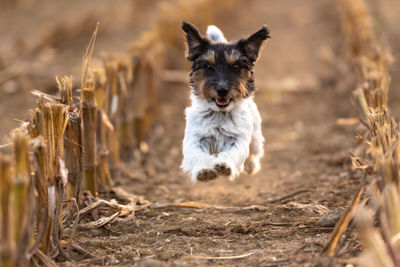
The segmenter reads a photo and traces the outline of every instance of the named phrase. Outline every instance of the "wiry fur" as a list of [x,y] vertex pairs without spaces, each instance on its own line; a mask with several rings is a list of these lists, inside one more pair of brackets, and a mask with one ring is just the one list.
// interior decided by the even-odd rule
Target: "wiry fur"
[[184,21],[182,28],[186,33],[188,48],[187,59],[193,62],[190,78],[190,85],[192,89],[191,98],[192,105],[186,109],[186,123],[185,136],[183,142],[183,156],[182,169],[190,174],[193,182],[200,181],[206,181],[214,179],[220,175],[227,176],[232,180],[238,176],[245,170],[250,174],[254,174],[260,170],[260,159],[264,153],[263,146],[264,140],[261,130],[261,118],[253,98],[255,89],[253,68],[262,42],[269,37],[269,31],[265,26],[260,30],[248,38],[231,43],[227,43],[221,31],[215,26],[210,26],[207,32],[208,38],[201,36],[196,27]]

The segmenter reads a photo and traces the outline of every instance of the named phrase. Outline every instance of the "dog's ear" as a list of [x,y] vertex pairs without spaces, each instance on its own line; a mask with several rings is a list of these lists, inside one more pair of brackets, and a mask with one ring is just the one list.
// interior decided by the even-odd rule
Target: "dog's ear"
[[209,44],[209,41],[201,36],[198,30],[195,26],[191,24],[186,22],[182,22],[182,28],[185,33],[186,33],[186,37],[188,48],[187,59],[191,61],[194,61],[201,53],[205,51]]
[[264,40],[268,39],[266,38],[271,38],[269,29],[264,25],[261,29],[246,39],[241,39],[238,44],[244,54],[253,62],[257,60],[260,48]]

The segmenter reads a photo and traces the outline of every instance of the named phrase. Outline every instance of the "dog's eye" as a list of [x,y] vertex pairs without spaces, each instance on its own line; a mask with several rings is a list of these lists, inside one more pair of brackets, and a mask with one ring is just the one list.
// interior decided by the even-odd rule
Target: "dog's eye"
[[205,69],[210,70],[214,69],[213,68],[211,64],[206,64],[205,67]]
[[235,63],[233,66],[233,69],[236,70],[240,70],[241,68],[239,64]]

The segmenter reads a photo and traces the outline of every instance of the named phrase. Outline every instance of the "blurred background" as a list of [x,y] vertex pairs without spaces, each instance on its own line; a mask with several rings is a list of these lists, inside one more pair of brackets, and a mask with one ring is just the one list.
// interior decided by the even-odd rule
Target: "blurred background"
[[75,89],[81,78],[81,65],[83,55],[97,22],[100,22],[100,32],[96,45],[95,56],[99,58],[103,52],[112,53],[125,53],[129,44],[138,39],[140,33],[151,27],[155,19],[157,10],[157,1],[59,1],[36,0],[32,1],[0,1],[1,18],[0,35],[0,86],[2,95],[1,100],[1,114],[2,136],[15,126],[13,118],[22,118],[26,117],[28,109],[33,107],[35,99],[31,97],[27,97],[32,89],[38,89],[48,92],[56,92],[54,75],[72,75]]

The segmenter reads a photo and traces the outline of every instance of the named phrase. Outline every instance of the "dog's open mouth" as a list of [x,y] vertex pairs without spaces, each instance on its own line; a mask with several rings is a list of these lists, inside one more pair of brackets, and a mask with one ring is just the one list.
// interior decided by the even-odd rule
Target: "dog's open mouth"
[[228,98],[215,98],[216,105],[221,108],[227,107],[229,105],[230,101],[230,99]]

